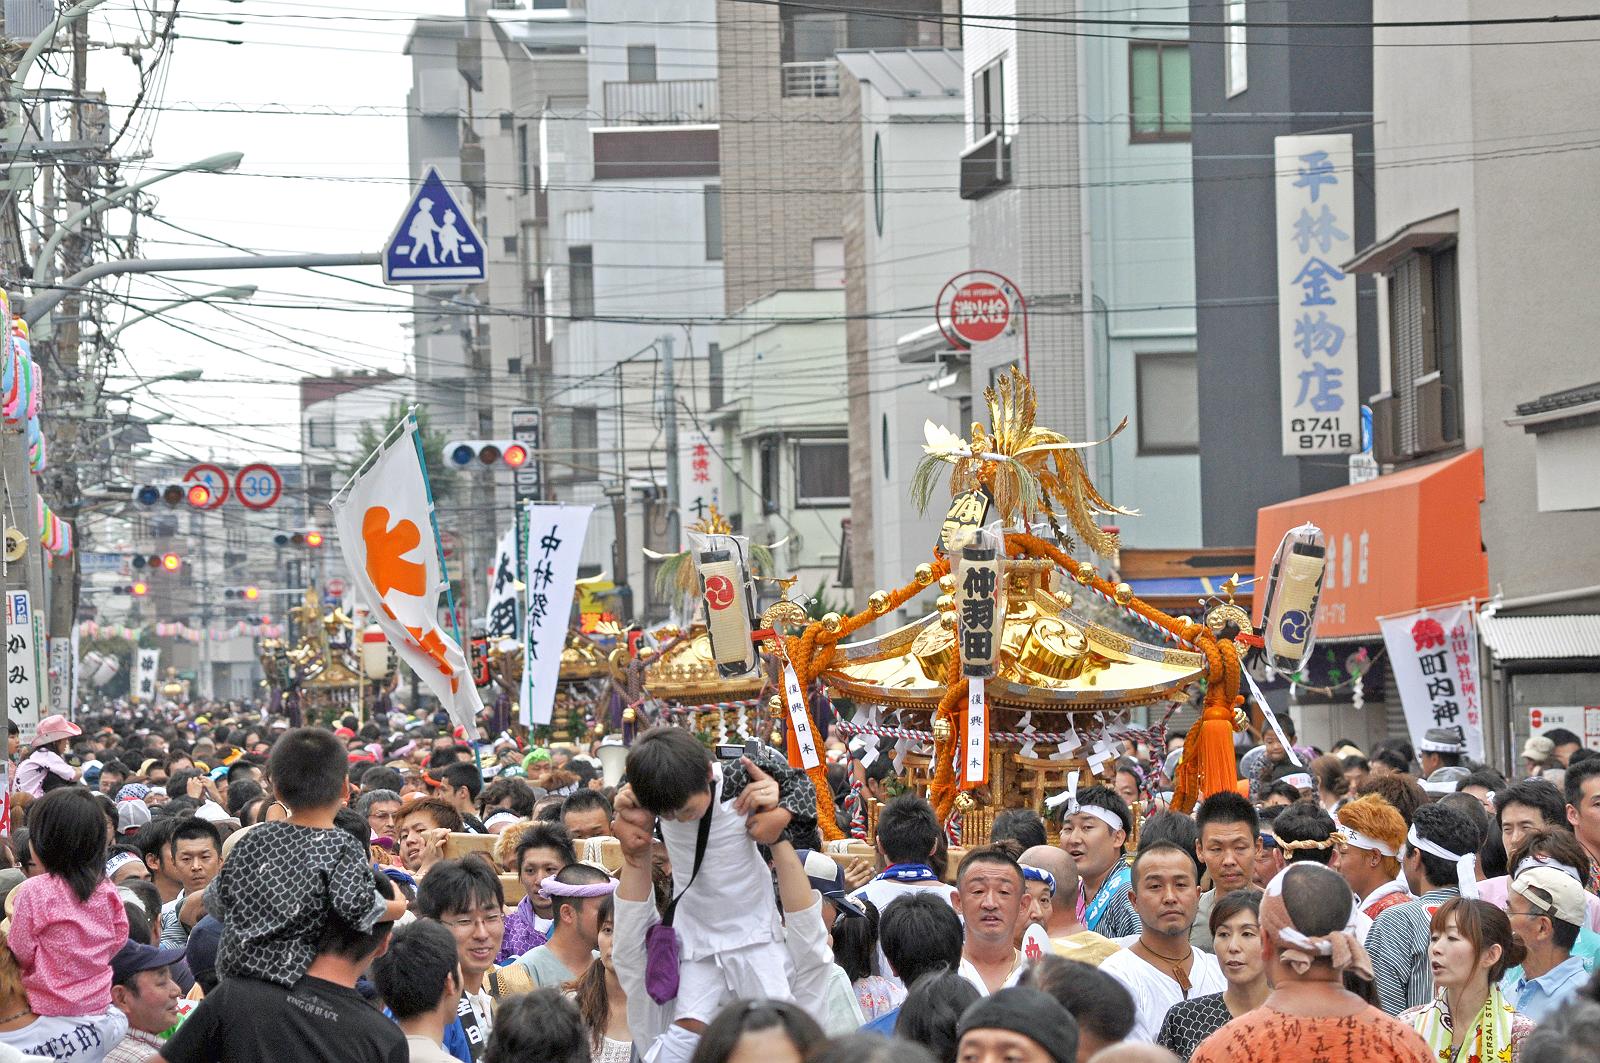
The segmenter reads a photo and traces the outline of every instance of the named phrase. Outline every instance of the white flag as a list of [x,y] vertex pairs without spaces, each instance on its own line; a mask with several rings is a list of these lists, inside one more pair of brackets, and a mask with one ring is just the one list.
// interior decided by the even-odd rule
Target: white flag
[[472,735],[482,703],[470,678],[467,659],[454,638],[438,624],[439,599],[446,587],[430,490],[425,473],[416,422],[409,416],[400,431],[332,503],[342,553],[358,590],[393,647],[444,706],[454,722]]
[[593,506],[583,505],[556,505],[528,503],[525,596],[524,666],[520,694],[521,721],[527,726],[550,724],[562,654],[567,636],[580,558]]
[[1455,728],[1465,741],[1468,760],[1482,760],[1485,751],[1477,648],[1476,615],[1471,601],[1379,619],[1395,686],[1400,695],[1412,742],[1420,743],[1426,730],[1438,727]]
[[154,705],[158,698],[158,686],[160,651],[156,649],[138,649],[136,653],[136,663],[133,692],[138,698],[141,704],[147,706]]
[[517,583],[520,577],[517,569],[516,528],[514,523],[499,540],[492,573],[489,578],[485,632],[491,646],[504,639],[517,640],[519,631],[517,612]]

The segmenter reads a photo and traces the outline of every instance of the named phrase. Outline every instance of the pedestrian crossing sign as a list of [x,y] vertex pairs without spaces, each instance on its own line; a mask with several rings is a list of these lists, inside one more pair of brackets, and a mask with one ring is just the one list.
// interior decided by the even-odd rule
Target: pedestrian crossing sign
[[384,276],[387,284],[407,284],[482,281],[485,277],[485,254],[483,241],[473,227],[467,212],[462,210],[445,186],[436,169],[430,165],[386,246],[384,257]]

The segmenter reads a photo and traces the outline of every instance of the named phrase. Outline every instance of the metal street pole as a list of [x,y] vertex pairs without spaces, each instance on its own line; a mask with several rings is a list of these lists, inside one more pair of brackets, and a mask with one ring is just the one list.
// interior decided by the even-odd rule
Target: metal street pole
[[680,477],[676,388],[674,372],[674,337],[665,333],[659,339],[661,354],[668,507],[667,521],[669,550],[675,551],[682,548],[680,517]]
[[114,343],[120,334],[129,327],[186,305],[217,300],[245,301],[251,299],[258,290],[257,285],[244,285],[232,287],[222,288],[166,303],[134,316],[112,330],[107,336],[107,341]]

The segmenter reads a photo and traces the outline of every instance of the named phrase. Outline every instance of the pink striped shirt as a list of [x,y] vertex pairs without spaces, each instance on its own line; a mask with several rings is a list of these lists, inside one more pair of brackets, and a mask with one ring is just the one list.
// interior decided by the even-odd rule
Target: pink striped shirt
[[128,922],[122,901],[108,880],[102,880],[86,902],[80,902],[65,880],[49,873],[29,878],[16,888],[16,899],[7,943],[18,962],[30,1008],[39,1016],[76,1016],[102,1013],[111,1003],[112,959],[127,940]]

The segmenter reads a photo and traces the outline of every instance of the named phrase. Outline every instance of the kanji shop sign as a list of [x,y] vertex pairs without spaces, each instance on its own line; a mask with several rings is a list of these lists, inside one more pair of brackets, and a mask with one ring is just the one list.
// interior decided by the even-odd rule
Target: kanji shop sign
[[1479,687],[1479,662],[1473,602],[1464,602],[1451,606],[1380,619],[1380,626],[1412,740],[1419,743],[1426,730],[1437,727],[1456,727],[1465,739],[1470,760],[1481,761],[1484,755],[1482,703]]
[[687,529],[708,516],[711,507],[719,505],[720,461],[708,435],[693,427],[685,427],[680,430],[679,471],[680,509],[680,529]]
[[39,619],[33,611],[30,593],[24,589],[6,592],[6,692],[8,720],[18,726],[20,739],[25,746],[34,737],[41,714],[40,707],[42,693],[38,647],[40,643]]
[[524,635],[523,639],[524,663],[520,699],[521,721],[526,725],[545,725],[551,721],[561,658],[571,617],[576,579],[586,533],[593,507],[586,505],[552,505],[528,503],[527,521]]
[[944,337],[952,346],[963,350],[998,339],[1012,328],[1014,308],[1025,317],[1026,309],[1021,293],[1011,281],[1002,275],[985,270],[971,270],[951,278],[940,291],[935,307],[936,321]]
[[1340,267],[1355,255],[1354,182],[1352,138],[1350,134],[1275,137],[1277,264],[1280,341],[1280,387],[1283,453],[1288,456],[1355,453],[1361,449],[1360,391],[1357,376],[1356,280]]

